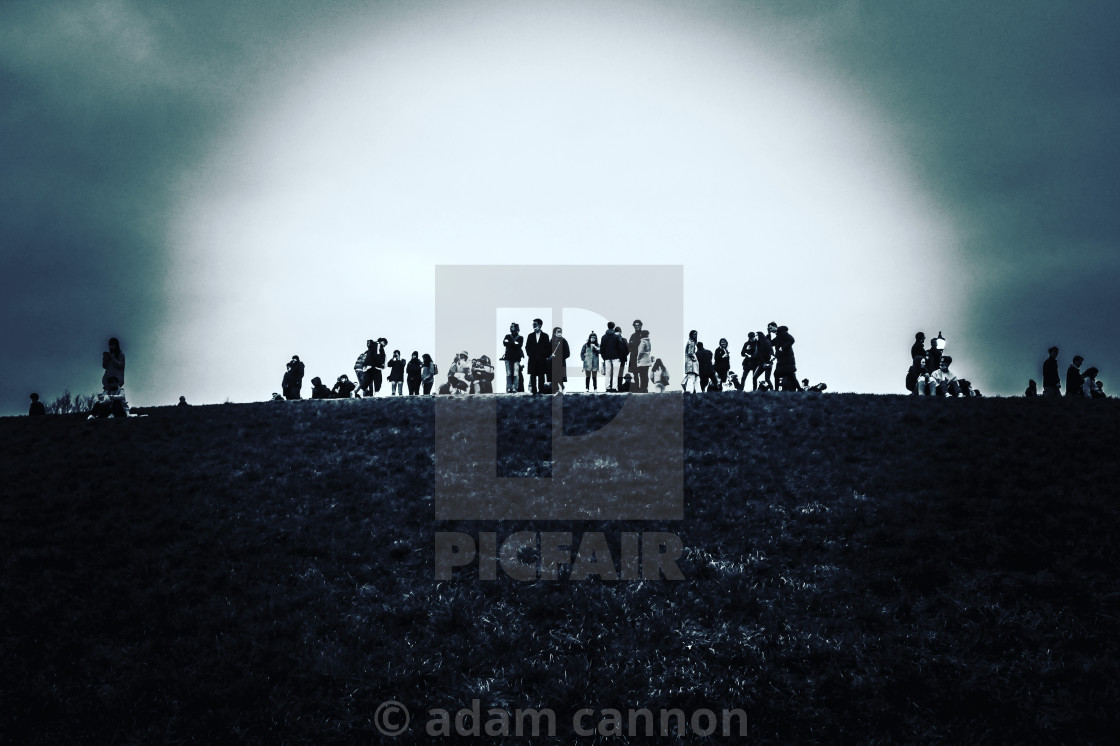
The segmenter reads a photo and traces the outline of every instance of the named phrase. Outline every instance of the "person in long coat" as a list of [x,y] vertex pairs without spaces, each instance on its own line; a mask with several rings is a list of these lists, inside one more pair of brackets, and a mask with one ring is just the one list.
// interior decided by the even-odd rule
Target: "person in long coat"
[[539,318],[533,320],[533,330],[527,337],[525,341],[525,351],[528,358],[528,365],[530,380],[530,393],[535,394],[541,393],[549,370],[549,358],[552,352],[550,337],[542,330],[543,321]]

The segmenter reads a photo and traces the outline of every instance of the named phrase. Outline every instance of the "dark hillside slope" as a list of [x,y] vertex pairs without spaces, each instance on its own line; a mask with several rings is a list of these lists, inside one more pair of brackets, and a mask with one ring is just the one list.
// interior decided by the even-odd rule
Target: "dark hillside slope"
[[[462,708],[549,708],[558,714],[557,737],[530,742],[572,743],[571,718],[580,708],[743,709],[756,742],[1108,742],[1120,728],[1120,507],[1120,401],[918,400],[903,397],[771,394],[690,396],[685,400],[685,517],[682,521],[436,522],[433,509],[433,400],[417,398],[158,408],[126,421],[91,422],[64,417],[0,419],[0,660],[0,743],[378,743],[375,713],[382,700],[400,700],[413,713],[410,731],[389,743],[423,742],[430,708]],[[480,580],[477,564],[435,581],[432,544],[437,530],[508,535],[518,530],[603,532],[615,548],[622,532],[675,532],[683,541],[682,582],[568,580]],[[503,399],[499,467],[548,474],[549,438],[533,422],[547,421],[547,401]],[[619,400],[575,395],[565,397],[565,418],[574,432],[600,424]],[[641,448],[650,434],[635,432],[627,447]],[[647,742],[625,734],[612,742]],[[663,741],[697,742],[695,734]]]

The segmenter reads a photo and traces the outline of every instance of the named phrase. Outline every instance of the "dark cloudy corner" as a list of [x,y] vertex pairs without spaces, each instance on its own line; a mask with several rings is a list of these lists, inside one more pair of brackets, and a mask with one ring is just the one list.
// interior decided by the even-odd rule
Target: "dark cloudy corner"
[[[981,7],[956,4],[846,5],[841,9],[800,8],[803,17],[829,23],[819,36],[820,50],[887,108],[928,192],[957,222],[957,245],[943,247],[953,262],[946,289],[940,297],[923,297],[924,277],[913,276],[914,301],[927,305],[925,333],[936,334],[938,307],[960,307],[962,327],[949,331],[957,364],[985,392],[1021,396],[1029,378],[1039,379],[1048,346],[1061,346],[1063,367],[1074,353],[1096,361],[1103,379],[1120,364],[1114,319],[1120,303],[1111,289],[1120,278],[1120,213],[1116,209],[1120,146],[1114,134],[1120,126],[1116,82],[1120,77],[1120,52],[1102,31],[1120,24],[1120,10],[1104,2],[1075,5],[996,3]],[[894,343],[901,350],[909,340]]]
[[100,353],[110,336],[118,336],[129,359],[129,395],[143,404],[164,404],[159,368],[175,362],[160,356],[162,331],[171,311],[167,298],[179,279],[168,275],[175,246],[168,231],[184,197],[181,189],[243,100],[262,93],[262,72],[300,63],[298,44],[277,49],[271,40],[306,21],[295,10],[228,9],[217,3],[180,8],[125,2],[82,4],[45,2],[5,4],[0,10],[0,139],[5,145],[0,234],[4,265],[0,303],[11,346],[20,351],[14,379],[0,396],[0,412],[25,414],[28,392],[39,391],[47,401],[64,391],[86,395],[100,390]]

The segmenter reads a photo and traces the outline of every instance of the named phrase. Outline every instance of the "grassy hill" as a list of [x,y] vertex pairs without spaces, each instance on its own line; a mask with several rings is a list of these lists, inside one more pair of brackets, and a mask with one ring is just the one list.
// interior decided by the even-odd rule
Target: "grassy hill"
[[[422,743],[439,707],[454,715],[477,699],[482,712],[550,708],[557,716],[555,738],[512,738],[509,743],[572,743],[572,716],[589,707],[579,726],[611,728],[611,709],[622,713],[620,738],[586,737],[583,742],[635,743],[649,740],[628,732],[627,709],[745,712],[752,742],[1108,742],[1120,728],[1120,507],[1120,401],[914,400],[900,396],[765,394],[685,397],[683,521],[434,521],[433,399],[273,403],[149,409],[146,417],[94,422],[72,417],[0,419],[3,496],[0,502],[1,741],[32,743]],[[433,543],[436,532],[509,535],[520,530],[603,534],[616,548],[625,532],[674,532],[682,539],[682,580],[571,581],[564,566],[557,581],[480,580],[477,564],[436,581]],[[500,404],[502,456],[548,471],[549,439],[533,427],[549,402],[522,397]],[[573,427],[595,428],[621,399],[568,395],[563,408]],[[395,740],[378,734],[385,700],[398,700],[411,711],[411,727]],[[721,730],[703,737],[687,731],[653,741],[725,743]],[[638,449],[649,434],[636,431],[619,442]]]

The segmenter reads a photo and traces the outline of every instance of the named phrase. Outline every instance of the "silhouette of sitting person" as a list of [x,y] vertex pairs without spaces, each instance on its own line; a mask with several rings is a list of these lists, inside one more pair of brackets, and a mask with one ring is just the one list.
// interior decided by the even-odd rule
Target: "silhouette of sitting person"
[[495,369],[487,355],[483,355],[478,358],[471,361],[471,383],[470,393],[474,394],[483,393],[493,393],[493,382],[495,375]]
[[803,390],[814,392],[822,392],[827,390],[827,384],[820,382],[811,386],[810,385],[809,379],[806,378],[801,381]]
[[312,386],[311,395],[311,399],[328,399],[332,398],[332,390],[324,385],[320,377],[315,377],[311,379]]
[[623,382],[619,385],[618,392],[630,392],[632,383],[632,375],[627,372],[624,376]]
[[46,414],[45,406],[39,399],[39,395],[36,393],[31,393],[30,398],[31,402],[29,410],[29,416],[41,416]]
[[650,370],[650,383],[656,392],[661,393],[665,391],[670,382],[668,371],[662,359],[658,357],[654,359],[654,363]]
[[1096,378],[1099,373],[1098,367],[1090,367],[1084,372],[1083,379],[1083,396],[1086,398],[1104,398],[1103,387],[1098,387]]
[[456,355],[448,373],[448,382],[455,393],[469,392],[471,379],[471,368],[468,353],[464,351]]
[[351,398],[356,387],[354,383],[349,380],[347,374],[342,374],[337,380],[332,390],[332,394],[331,398],[338,399],[346,399]]
[[1030,379],[1027,387],[1025,391],[1025,397],[1031,398],[1039,396],[1037,389],[1037,383],[1034,379]]
[[957,377],[948,369],[952,361],[952,357],[947,355],[940,358],[938,369],[930,375],[930,383],[933,388],[932,393],[938,396],[944,396],[948,394],[955,397],[961,395],[962,389]]
[[114,376],[109,376],[104,386],[103,391],[96,396],[90,414],[87,419],[124,418],[128,416],[129,408],[123,389],[119,385],[118,379]]
[[181,395],[178,402],[177,406],[183,407],[184,406],[190,406],[183,395]]

